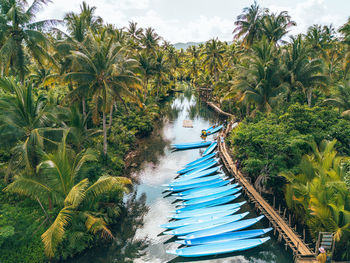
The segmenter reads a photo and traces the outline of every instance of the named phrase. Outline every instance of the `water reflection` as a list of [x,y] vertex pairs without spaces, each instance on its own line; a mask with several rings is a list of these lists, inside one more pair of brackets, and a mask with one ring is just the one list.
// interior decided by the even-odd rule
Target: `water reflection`
[[[165,230],[159,227],[169,220],[167,216],[175,209],[174,198],[163,192],[162,184],[168,183],[173,179],[177,171],[188,162],[200,157],[204,149],[171,152],[170,143],[198,141],[202,129],[220,121],[216,114],[187,93],[180,94],[173,102],[168,104],[167,114],[161,126],[155,130],[154,134],[143,142],[141,154],[136,161],[143,164],[131,172],[130,176],[136,182],[134,193],[129,196],[122,214],[123,219],[114,230],[120,233],[118,241],[108,248],[92,250],[86,261],[79,260],[74,262],[134,262],[139,263],[150,262],[154,263],[161,262],[245,262],[265,263],[278,262],[292,262],[291,254],[285,252],[282,246],[273,238],[268,242],[257,248],[246,251],[229,254],[223,256],[209,257],[197,259],[188,259],[166,254],[165,250],[178,248],[174,237],[160,234]],[[190,118],[193,122],[193,128],[187,129],[182,127],[182,121]],[[253,209],[248,205],[244,205],[240,212],[251,211],[249,217],[257,217]],[[264,228],[268,227],[268,221],[262,221],[254,227]],[[243,196],[236,201],[244,201]],[[208,140],[213,140],[209,135]]]

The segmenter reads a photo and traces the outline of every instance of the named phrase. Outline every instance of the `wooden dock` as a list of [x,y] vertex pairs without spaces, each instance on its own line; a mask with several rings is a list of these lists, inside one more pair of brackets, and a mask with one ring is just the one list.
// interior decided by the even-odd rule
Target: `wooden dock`
[[[220,156],[222,161],[228,172],[232,174],[240,185],[242,186],[246,194],[249,198],[251,202],[255,204],[256,209],[263,213],[268,220],[269,220],[270,224],[274,229],[274,234],[278,234],[278,240],[284,240],[286,248],[290,247],[293,253],[296,262],[310,262],[308,263],[317,262],[314,254],[312,251],[303,241],[299,235],[295,232],[281,216],[259,193],[243,175],[237,168],[230,155],[225,142],[218,140],[219,150]],[[227,134],[232,128],[233,123],[231,121],[226,129],[220,135],[226,137]]]

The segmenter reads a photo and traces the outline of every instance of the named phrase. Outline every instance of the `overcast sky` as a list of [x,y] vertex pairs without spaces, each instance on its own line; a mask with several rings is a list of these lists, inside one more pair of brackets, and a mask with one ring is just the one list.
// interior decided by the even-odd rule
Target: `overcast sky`
[[[97,7],[96,14],[102,17],[106,22],[114,24],[118,27],[123,27],[128,25],[128,21],[133,21],[138,22],[138,25],[144,27],[153,27],[164,38],[172,43],[193,41],[196,42],[205,41],[214,37],[228,41],[232,40],[232,31],[234,27],[234,22],[237,16],[241,13],[243,8],[252,4],[254,1],[242,0],[85,0],[89,5]],[[297,22],[297,27],[293,29],[291,33],[305,32],[308,26],[315,24],[328,24],[332,23],[336,28],[345,23],[350,15],[350,0],[261,0],[257,2],[262,6],[268,8],[273,12],[285,10],[289,12],[293,20]],[[78,12],[82,0],[52,0],[54,1],[43,9],[37,16],[37,20],[52,18],[62,19],[65,13],[71,11]]]

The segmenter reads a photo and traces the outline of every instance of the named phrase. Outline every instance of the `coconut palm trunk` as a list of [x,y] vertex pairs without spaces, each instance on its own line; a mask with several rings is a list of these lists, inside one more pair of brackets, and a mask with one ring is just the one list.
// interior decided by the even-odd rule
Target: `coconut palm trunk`
[[105,159],[107,156],[107,147],[108,149],[107,140],[107,129],[106,118],[106,114],[103,110],[103,151]]

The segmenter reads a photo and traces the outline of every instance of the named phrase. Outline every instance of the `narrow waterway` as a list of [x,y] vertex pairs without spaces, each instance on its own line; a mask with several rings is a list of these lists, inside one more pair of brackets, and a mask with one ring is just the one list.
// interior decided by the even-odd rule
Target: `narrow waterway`
[[[128,208],[123,212],[125,217],[118,227],[121,234],[113,245],[107,248],[96,249],[73,261],[82,263],[89,262],[150,262],[154,263],[161,262],[240,262],[248,262],[265,263],[278,262],[283,263],[292,262],[291,253],[285,251],[283,246],[278,243],[271,233],[271,240],[259,247],[246,251],[234,253],[218,257],[207,257],[196,260],[177,257],[164,253],[168,249],[173,249],[179,246],[172,237],[161,234],[163,229],[158,226],[167,222],[167,215],[175,208],[174,197],[166,197],[162,185],[174,179],[176,172],[187,163],[200,157],[202,149],[172,152],[169,146],[174,143],[198,141],[202,129],[220,121],[215,113],[197,101],[194,97],[186,93],[177,96],[171,103],[161,128],[146,141],[142,152],[137,161],[142,164],[131,175],[135,182],[134,192],[129,194],[126,201]],[[240,212],[250,211],[248,218],[258,216],[247,203],[241,208]],[[185,119],[193,120],[193,128],[185,128],[181,125]],[[268,222],[265,220],[253,227],[257,228],[268,227]],[[244,201],[243,196],[236,201]]]

